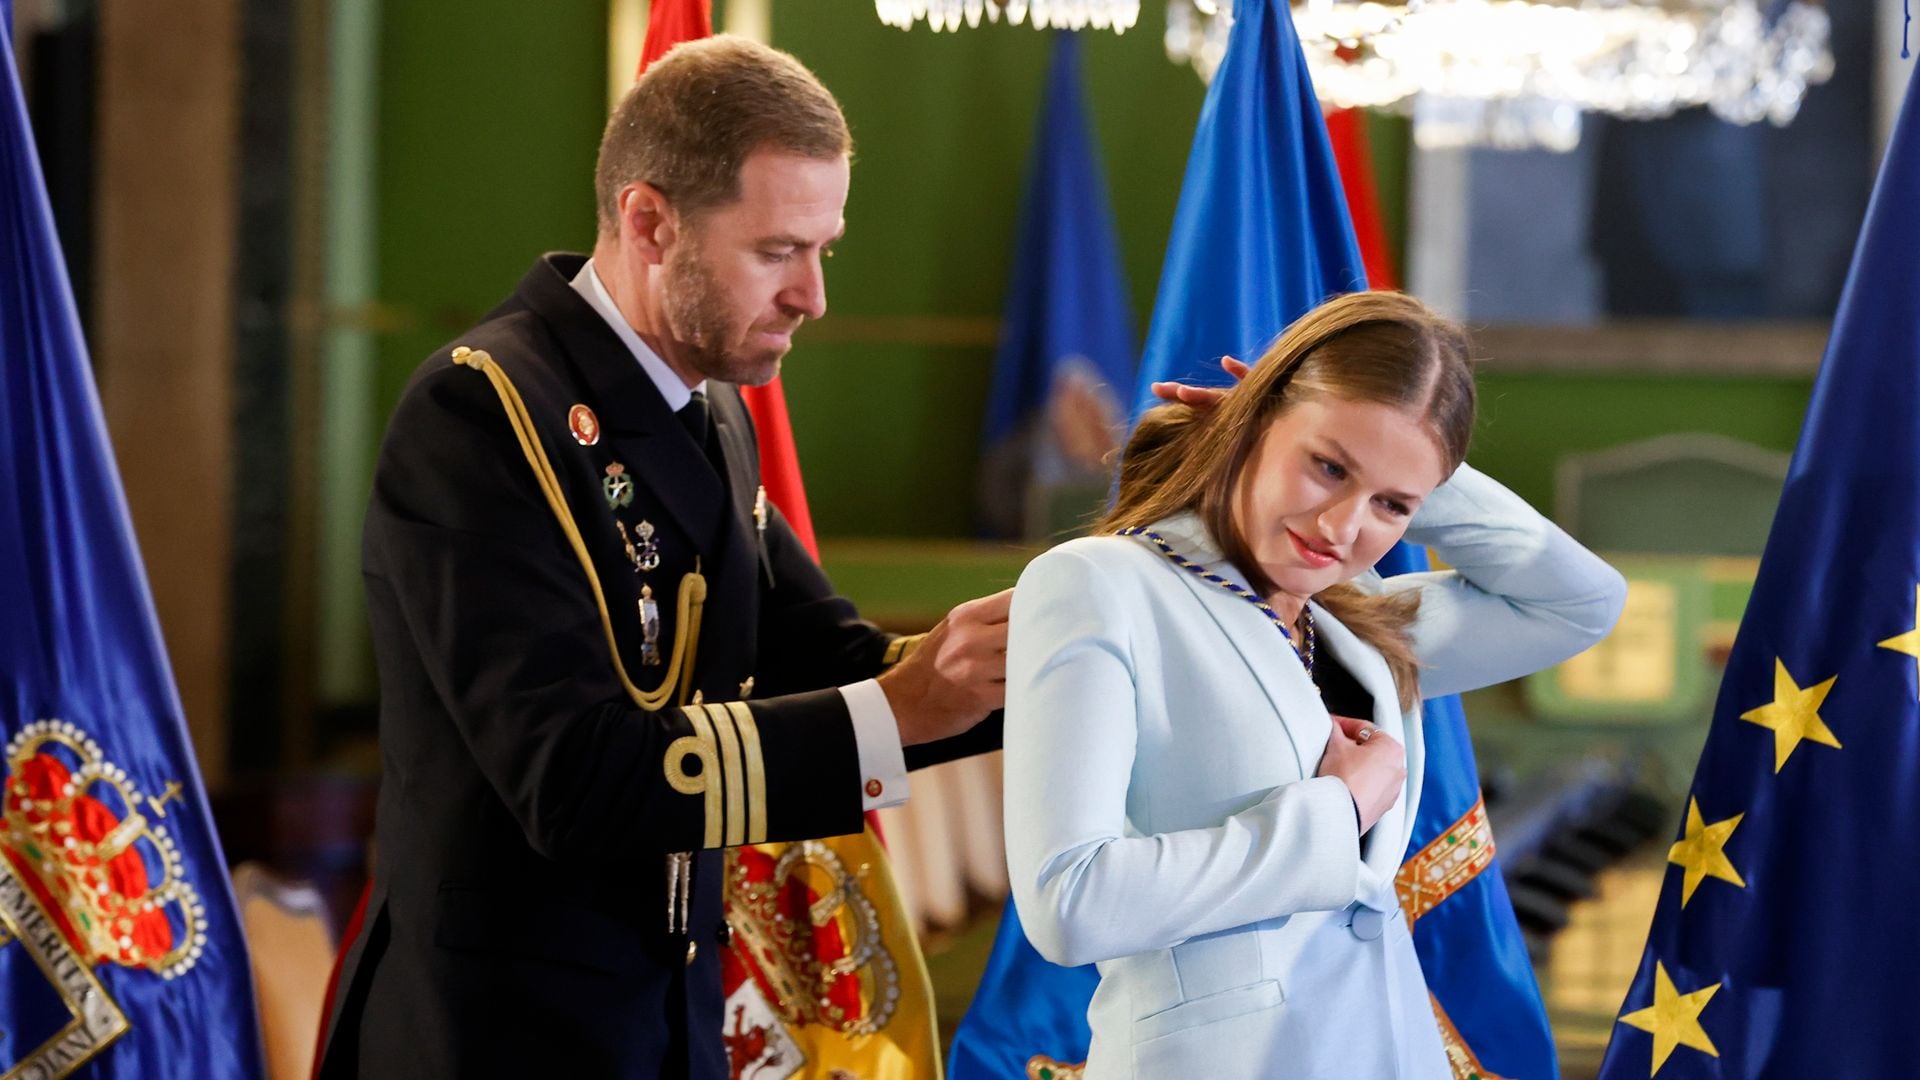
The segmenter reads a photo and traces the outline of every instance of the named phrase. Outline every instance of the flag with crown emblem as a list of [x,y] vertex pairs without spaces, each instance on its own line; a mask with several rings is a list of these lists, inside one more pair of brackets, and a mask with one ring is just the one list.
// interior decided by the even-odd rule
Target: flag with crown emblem
[[1605,1080],[1668,1078],[1902,1077],[1916,1075],[1911,988],[1920,957],[1908,888],[1920,885],[1920,680],[1920,264],[1920,222],[1913,209],[1920,178],[1920,85],[1911,81],[1863,225],[1806,417],[1680,822],[1638,973],[1623,1003],[1600,1073]]
[[3,745],[0,817],[0,1076],[57,1078],[83,1068],[97,1078],[191,1076],[227,1080],[263,1075],[248,959],[222,856],[190,745],[106,433],[14,65],[6,3],[0,4],[0,267],[0,465],[0,741]]

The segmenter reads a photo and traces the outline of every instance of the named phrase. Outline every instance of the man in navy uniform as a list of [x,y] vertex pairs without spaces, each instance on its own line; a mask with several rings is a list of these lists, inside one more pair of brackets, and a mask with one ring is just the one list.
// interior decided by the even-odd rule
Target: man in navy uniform
[[863,813],[904,799],[907,769],[997,745],[1005,650],[1007,593],[961,605],[923,639],[898,639],[865,622],[833,589],[759,486],[754,429],[733,385],[769,382],[802,322],[825,313],[823,261],[842,232],[852,141],[835,99],[790,55],[722,36],[683,45],[651,67],[610,118],[595,175],[600,227],[592,256],[545,255],[492,315],[421,365],[394,412],[378,462],[364,536],[364,573],[382,686],[377,868],[363,931],[350,948],[323,1066],[325,1076],[728,1076],[722,1041],[723,847],[859,832]]

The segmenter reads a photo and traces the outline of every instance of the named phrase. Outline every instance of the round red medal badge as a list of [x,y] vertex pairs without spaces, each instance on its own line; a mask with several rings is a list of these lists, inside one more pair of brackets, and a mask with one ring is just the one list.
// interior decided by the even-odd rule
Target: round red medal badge
[[576,441],[584,446],[592,446],[597,444],[600,438],[600,427],[596,416],[590,408],[583,404],[574,404],[568,414],[569,427]]

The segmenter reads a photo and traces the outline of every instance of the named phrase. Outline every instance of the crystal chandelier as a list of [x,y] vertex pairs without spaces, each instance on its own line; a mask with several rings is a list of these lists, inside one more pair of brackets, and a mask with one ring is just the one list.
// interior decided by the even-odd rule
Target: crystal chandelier
[[[1481,146],[1571,149],[1578,143],[1583,110],[1643,120],[1702,105],[1735,124],[1791,122],[1809,86],[1825,81],[1833,71],[1827,10],[1815,1],[1790,0],[1770,26],[1757,0],[1405,0],[1397,5],[1361,0],[1306,0],[1292,9],[1318,97],[1327,107],[1391,107],[1413,115],[1415,142],[1424,147]],[[1168,55],[1209,79],[1223,57],[1231,20],[1231,0],[1169,0],[1165,43]]]
[[875,0],[876,10],[883,23],[909,30],[916,21],[925,20],[934,31],[957,30],[963,22],[970,27],[979,27],[982,19],[996,23],[1004,16],[1008,22],[1016,24],[1029,20],[1036,29],[1052,28],[1078,30],[1090,27],[1123,33],[1138,21],[1140,0]]

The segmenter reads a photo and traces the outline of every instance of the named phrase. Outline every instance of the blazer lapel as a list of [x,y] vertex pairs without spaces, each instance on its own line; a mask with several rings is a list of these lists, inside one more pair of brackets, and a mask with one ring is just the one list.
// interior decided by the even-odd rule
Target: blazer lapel
[[[1271,620],[1248,600],[1169,562],[1169,569],[1176,573],[1220,628],[1262,688],[1295,754],[1302,778],[1315,775],[1332,723],[1306,670]],[[1152,525],[1176,552],[1205,569],[1246,587],[1245,579],[1220,553],[1196,515],[1182,514]]]
[[1318,604],[1312,604],[1319,649],[1330,654],[1353,675],[1374,700],[1373,724],[1403,744],[1407,753],[1408,781],[1402,796],[1366,836],[1363,846],[1363,861],[1386,881],[1392,881],[1403,857],[1410,830],[1409,809],[1417,798],[1422,761],[1419,724],[1409,726],[1400,710],[1398,692],[1384,658]]

